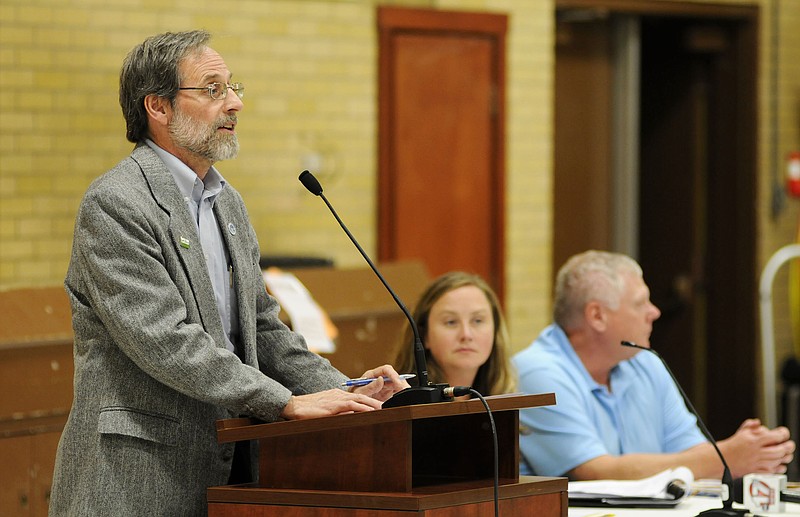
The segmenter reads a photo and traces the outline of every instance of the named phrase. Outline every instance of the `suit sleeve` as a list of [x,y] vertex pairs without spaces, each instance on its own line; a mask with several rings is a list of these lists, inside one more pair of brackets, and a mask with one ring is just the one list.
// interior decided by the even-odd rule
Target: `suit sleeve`
[[[239,290],[240,316],[245,313],[241,311],[254,305],[255,334],[258,368],[271,378],[277,380],[294,394],[306,394],[336,387],[347,377],[332,366],[328,360],[309,350],[303,336],[288,328],[279,318],[280,307],[276,299],[267,293],[259,263],[260,253],[257,236],[251,224],[243,201],[236,189],[228,188],[226,205],[235,215],[237,227],[246,229],[248,238],[243,240],[246,247],[247,260],[243,260],[250,269],[241,281],[245,283],[245,288]],[[241,323],[243,328],[252,324],[247,315]]]
[[244,364],[233,354],[218,344],[200,321],[195,300],[188,300],[193,291],[175,254],[165,249],[172,245],[168,230],[170,217],[153,204],[152,197],[134,188],[127,192],[117,188],[90,188],[82,204],[76,223],[74,244],[75,266],[67,288],[91,316],[80,318],[86,325],[87,342],[111,339],[105,346],[116,346],[146,374],[177,391],[201,401],[225,407],[236,413],[248,413],[268,421],[276,420],[291,395],[291,391],[279,382]]

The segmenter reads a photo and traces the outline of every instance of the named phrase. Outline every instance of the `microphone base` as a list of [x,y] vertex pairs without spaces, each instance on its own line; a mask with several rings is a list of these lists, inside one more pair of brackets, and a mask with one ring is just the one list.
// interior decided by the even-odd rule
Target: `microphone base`
[[720,508],[715,509],[709,509],[698,513],[696,517],[743,517],[750,514],[750,510],[746,509]]
[[444,396],[444,388],[449,386],[446,384],[432,384],[434,385],[410,387],[398,392],[389,399],[383,403],[382,407],[385,408],[399,407],[413,405],[435,403],[452,401],[454,399]]

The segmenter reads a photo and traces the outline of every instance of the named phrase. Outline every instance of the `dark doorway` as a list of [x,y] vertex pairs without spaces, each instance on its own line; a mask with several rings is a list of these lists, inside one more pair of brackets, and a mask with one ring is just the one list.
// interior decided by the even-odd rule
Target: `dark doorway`
[[[628,249],[642,264],[654,303],[662,309],[662,318],[655,323],[651,342],[663,355],[717,438],[730,436],[744,419],[755,415],[756,341],[755,203],[756,167],[756,30],[759,10],[755,7],[629,0],[597,1],[558,0],[556,85],[569,82],[572,77],[599,77],[595,88],[571,98],[574,87],[556,91],[556,137],[554,269],[573,253],[590,248],[618,249],[619,221],[613,218],[614,206],[624,200],[614,193],[614,153],[619,150],[613,128],[616,21],[620,18],[634,19],[638,29],[638,128],[631,142],[637,159],[636,186],[629,197],[636,198],[628,217],[635,221]],[[584,221],[596,231],[564,235],[558,217]],[[570,139],[566,130],[585,120],[587,113],[601,113],[580,140]],[[571,185],[596,185],[584,200],[569,199]],[[568,158],[594,145],[598,149],[577,167]],[[576,104],[582,106],[581,119],[570,119]]]
[[[721,437],[731,434],[745,418],[755,415],[756,328],[754,320],[757,289],[755,267],[755,92],[753,82],[754,68],[741,67],[743,50],[736,39],[741,23],[722,20],[644,18],[642,32],[640,259],[651,288],[653,301],[662,308],[662,318],[654,327],[653,340],[673,366],[679,365],[680,381],[693,395],[699,410],[708,415],[709,425]],[[752,120],[752,127],[743,127],[743,120]]]

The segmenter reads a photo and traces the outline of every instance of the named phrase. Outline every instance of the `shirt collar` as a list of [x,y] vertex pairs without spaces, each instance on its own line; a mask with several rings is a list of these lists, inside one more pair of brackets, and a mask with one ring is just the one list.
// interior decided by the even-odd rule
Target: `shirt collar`
[[[580,373],[584,380],[593,392],[598,391],[609,392],[608,388],[594,380],[577,354],[571,344],[568,337],[564,331],[559,325],[555,324],[554,330],[560,338],[556,340],[561,348],[562,352]],[[630,385],[626,372],[630,371],[631,366],[629,360],[625,360],[613,367],[609,373],[609,381],[611,385],[613,393],[618,395],[623,393]]]
[[[184,198],[193,199],[196,203],[200,200],[195,198],[197,194],[202,194],[203,190],[208,191],[213,198],[222,190],[226,182],[222,175],[212,165],[206,174],[204,182],[200,180],[196,173],[178,158],[160,147],[150,139],[146,139],[146,143],[159,157],[164,163],[174,178],[181,193]],[[198,183],[204,186],[198,190],[196,195],[193,194]]]
[[588,386],[590,386],[593,390],[600,386],[591,376],[574,349],[565,331],[559,326],[559,325],[555,324],[553,326],[553,330],[559,338],[556,340],[563,354],[574,367],[581,374]]

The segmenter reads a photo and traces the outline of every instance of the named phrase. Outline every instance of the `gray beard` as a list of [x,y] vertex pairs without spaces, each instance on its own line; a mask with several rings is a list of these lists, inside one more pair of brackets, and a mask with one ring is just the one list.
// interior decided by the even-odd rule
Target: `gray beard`
[[185,114],[180,110],[175,110],[175,115],[169,126],[169,133],[176,145],[213,162],[235,158],[239,150],[239,142],[236,134],[221,134],[216,129],[230,120],[235,120],[235,116],[229,117],[221,117],[212,124],[206,125],[198,123],[191,117]]

